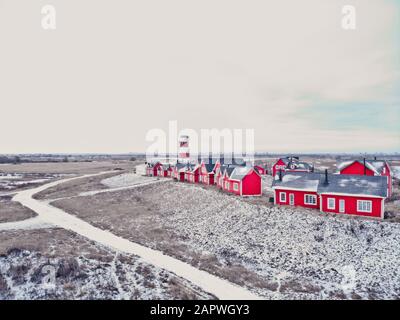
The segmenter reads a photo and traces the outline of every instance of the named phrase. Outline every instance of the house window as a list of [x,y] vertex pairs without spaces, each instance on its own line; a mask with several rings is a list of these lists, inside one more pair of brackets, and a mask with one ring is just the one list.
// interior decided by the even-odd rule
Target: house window
[[238,191],[239,189],[238,184],[236,183],[233,184],[233,189],[234,191]]
[[344,199],[340,199],[339,202],[339,211],[340,213],[344,213],[345,211],[345,201]]
[[295,194],[291,193],[289,195],[289,203],[290,205],[294,205],[295,201],[294,203],[294,195]]
[[308,205],[315,205],[317,203],[316,196],[317,195],[313,195],[307,194],[304,196],[304,203]]
[[281,192],[280,195],[280,202],[281,202],[285,203],[286,201],[286,193],[285,192]]
[[364,212],[371,213],[372,211],[372,201],[364,200],[357,200],[357,210],[360,212]]
[[229,189],[229,182],[225,182],[225,189]]
[[207,183],[208,183],[208,177],[204,177],[204,182]]
[[335,198],[330,198],[326,199],[328,200],[328,209],[333,210],[335,209]]

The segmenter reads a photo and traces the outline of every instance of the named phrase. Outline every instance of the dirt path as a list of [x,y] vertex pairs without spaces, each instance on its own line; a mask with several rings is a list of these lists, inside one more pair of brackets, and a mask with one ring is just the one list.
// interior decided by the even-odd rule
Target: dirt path
[[[178,276],[186,279],[199,287],[205,291],[210,293],[223,300],[235,300],[260,299],[260,297],[241,287],[201,270],[197,269],[190,265],[181,261],[166,255],[161,252],[142,246],[95,227],[88,223],[59,209],[52,206],[47,202],[37,200],[33,199],[33,195],[46,189],[68,181],[83,178],[81,176],[57,181],[32,189],[19,192],[13,199],[36,212],[42,221],[74,232],[115,250],[136,255],[140,257],[146,262],[174,273]],[[87,177],[99,175],[104,173],[82,176]]]

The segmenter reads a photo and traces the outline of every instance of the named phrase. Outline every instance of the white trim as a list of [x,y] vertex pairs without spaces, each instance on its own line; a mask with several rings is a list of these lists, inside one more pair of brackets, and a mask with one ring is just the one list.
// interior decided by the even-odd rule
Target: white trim
[[275,186],[271,188],[274,190],[278,189],[285,190],[293,191],[308,192],[315,192],[316,194],[317,190],[318,189],[307,189],[293,188],[287,187]]
[[[279,195],[279,201],[283,203],[287,203],[287,196],[286,192],[280,192]],[[283,200],[282,201],[282,196],[283,194],[285,199]]]
[[[336,198],[328,197],[327,198],[327,209],[330,210],[336,210]],[[330,206],[330,200],[334,201],[333,202],[333,206]]]
[[328,192],[324,192],[322,193],[318,193],[321,195],[328,195],[326,196],[333,195],[344,196],[353,197],[357,197],[374,198],[380,198],[385,199],[386,197],[370,195],[358,194],[340,193]]
[[293,193],[289,193],[289,205],[294,205],[295,203],[295,194]]
[[[357,200],[357,212],[370,213],[372,213],[373,209],[372,211],[372,201],[370,200]],[[361,203],[365,203],[368,206],[369,203],[369,210],[367,209],[362,209],[362,205],[363,206]],[[361,210],[360,208],[360,204],[361,204]]]
[[[317,205],[317,195],[311,194],[304,194],[304,204],[309,205]],[[315,204],[314,202],[311,203],[306,201],[307,197],[311,197],[315,200]]]
[[[339,213],[346,213],[346,203],[345,199],[339,199],[339,207],[338,209]],[[343,203],[343,211],[341,208],[341,203]]]

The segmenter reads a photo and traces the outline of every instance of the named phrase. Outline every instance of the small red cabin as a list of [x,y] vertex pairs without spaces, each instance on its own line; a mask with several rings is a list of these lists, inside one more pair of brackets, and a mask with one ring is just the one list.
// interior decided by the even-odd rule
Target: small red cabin
[[216,164],[210,163],[205,163],[205,161],[202,161],[201,164],[200,171],[199,182],[208,185],[213,185],[214,183],[214,178],[215,174],[214,169],[216,166]]
[[272,167],[272,173],[273,177],[276,177],[279,172],[279,171],[286,172],[313,172],[314,170],[313,166],[309,164],[306,162],[300,161],[298,157],[288,157],[284,158],[280,158]]
[[237,195],[244,196],[262,196],[262,182],[261,175],[252,167],[237,166],[233,168],[231,167],[226,168],[222,177],[221,185],[223,190]]
[[363,159],[362,161],[356,160],[344,162],[338,166],[339,173],[343,175],[343,174],[350,175],[356,175],[379,176],[383,176],[387,177],[387,190],[389,199],[392,195],[393,189],[392,171],[387,161],[383,160],[376,160],[378,159],[371,160]]
[[199,182],[200,168],[201,168],[200,165],[196,165],[196,166],[193,167],[193,166],[188,167],[187,171],[185,173],[185,180],[192,183],[197,183]]
[[264,175],[268,174],[268,170],[264,167],[260,165],[256,165],[255,164],[254,169],[257,170],[260,175]]
[[160,171],[161,166],[162,166],[160,162],[157,162],[153,163],[148,163],[146,169],[146,175],[149,176],[158,176]]
[[285,175],[281,175],[273,180],[273,188],[275,195],[275,203],[278,204],[298,206],[310,208],[319,208],[321,212],[325,212],[354,215],[365,216],[384,219],[384,201],[387,196],[386,178],[381,176],[339,175],[335,174],[295,173],[286,173]]

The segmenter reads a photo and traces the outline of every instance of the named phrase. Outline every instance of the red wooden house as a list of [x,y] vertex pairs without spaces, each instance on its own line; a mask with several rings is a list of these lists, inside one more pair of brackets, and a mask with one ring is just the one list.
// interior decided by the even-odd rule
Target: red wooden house
[[179,163],[177,163],[172,169],[171,176],[175,179],[181,182],[184,182],[185,180],[185,174],[187,166],[187,164]]
[[172,174],[173,170],[171,166],[172,165],[166,164],[165,164],[161,166],[159,170],[159,176],[164,177],[172,177]]
[[281,170],[273,181],[272,188],[275,194],[274,201],[275,204],[284,205],[299,206],[309,208],[319,208],[319,204],[318,187],[320,179],[320,174],[312,173],[304,173],[298,172],[288,173],[284,174]]
[[201,164],[200,169],[199,182],[208,185],[213,185],[214,183],[214,179],[215,173],[214,169],[216,166],[216,164],[212,163],[212,161],[202,161]]
[[365,216],[384,219],[384,201],[387,195],[386,177],[376,176],[344,175],[330,174],[300,173],[287,173],[281,177],[274,179],[272,187],[274,191],[276,204],[299,206],[310,208],[319,208],[321,212],[325,212]]
[[160,162],[156,162],[152,163],[148,162],[146,168],[146,175],[149,176],[158,176],[160,167],[162,166]]
[[272,177],[276,177],[280,170],[282,170],[282,172],[313,172],[314,170],[313,166],[305,162],[301,161],[300,161],[298,157],[286,157],[284,158],[280,158],[272,167]]
[[190,165],[188,165],[185,174],[185,181],[192,183],[198,183],[199,181],[200,170],[201,166],[199,165],[194,165],[196,166]]
[[268,174],[268,170],[264,167],[260,165],[256,165],[255,164],[254,169],[257,170],[260,175],[264,175]]
[[387,181],[386,177],[378,176],[344,175],[327,175],[321,180],[318,191],[321,205],[320,210],[324,212],[340,213],[345,214],[365,216],[384,219],[384,204],[387,197]]
[[262,182],[261,175],[253,167],[237,166],[233,168],[229,167],[224,170],[222,185],[223,190],[237,195],[244,196],[262,196]]
[[374,159],[375,160],[369,160],[363,159],[362,161],[358,160],[349,161],[341,163],[338,168],[340,174],[353,175],[379,176],[384,176],[387,180],[387,187],[388,197],[392,197],[393,183],[392,177],[393,173],[387,161]]

